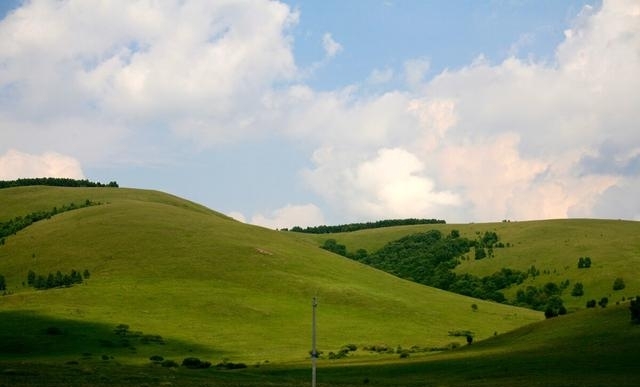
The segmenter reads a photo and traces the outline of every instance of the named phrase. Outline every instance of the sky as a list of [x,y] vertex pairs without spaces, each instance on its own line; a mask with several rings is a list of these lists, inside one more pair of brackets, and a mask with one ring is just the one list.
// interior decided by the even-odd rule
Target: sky
[[120,186],[161,190],[200,203],[245,222],[272,228],[371,221],[398,218],[436,218],[455,223],[585,217],[640,220],[640,2],[636,0],[580,0],[392,1],[142,0],[8,0],[0,1],[0,180],[48,176],[119,182]]

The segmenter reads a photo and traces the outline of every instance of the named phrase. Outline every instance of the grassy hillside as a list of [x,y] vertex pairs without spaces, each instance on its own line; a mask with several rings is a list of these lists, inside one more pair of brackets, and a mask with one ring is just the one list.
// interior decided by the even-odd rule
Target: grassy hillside
[[[10,294],[0,298],[0,341],[10,344],[0,348],[0,360],[25,358],[59,362],[112,357],[120,361],[147,363],[154,353],[179,360],[190,355],[217,362],[225,358],[247,362],[304,360],[310,347],[311,297],[318,295],[318,349],[328,352],[346,344],[437,347],[453,342],[449,330],[472,330],[480,340],[541,319],[541,313],[470,299],[407,282],[320,249],[306,237],[243,224],[199,205],[160,192],[128,189],[94,188],[22,187],[0,190],[0,222],[31,212],[88,200],[103,204],[62,213],[34,224],[7,238],[6,244],[0,247],[0,273],[6,278]],[[88,269],[92,275],[83,285],[39,291],[24,285],[29,269],[40,274]],[[162,337],[163,343],[146,343],[137,336],[121,338],[112,333],[117,324],[128,324],[131,330]],[[477,313],[470,309],[473,302],[479,306]]]
[[[472,258],[464,261],[455,269],[460,273],[469,273],[481,276],[489,275],[505,267],[525,271],[533,265],[542,273],[539,277],[528,279],[525,283],[506,292],[507,297],[513,297],[517,289],[530,285],[541,286],[548,282],[559,283],[568,279],[571,283],[562,296],[569,309],[584,308],[587,300],[607,297],[614,303],[640,293],[640,222],[614,220],[576,219],[516,222],[406,226],[360,231],[348,233],[303,236],[319,245],[329,238],[335,239],[352,251],[363,248],[370,252],[374,252],[389,242],[410,234],[435,229],[448,233],[454,229],[459,230],[462,236],[475,240],[476,233],[495,230],[504,244],[509,243],[510,247],[494,249],[494,257],[476,261]],[[571,297],[570,292],[575,282],[583,282],[585,293],[582,297]],[[578,258],[589,256],[593,263],[590,269],[577,269]],[[627,287],[623,290],[613,291],[612,286],[616,277],[622,277]]]
[[[640,338],[640,326],[630,324],[627,305],[579,312],[553,319],[537,322],[502,335],[454,351],[402,359],[385,355],[375,359],[320,360],[318,366],[318,386],[341,386],[346,387],[367,385],[378,386],[447,386],[451,387],[572,386],[578,387],[615,386],[637,386],[638,342]],[[199,370],[168,370],[148,365],[125,365],[114,362],[83,360],[78,364],[53,364],[11,361],[4,363],[5,369],[0,375],[0,381],[13,386],[49,385],[57,383],[69,386],[100,385],[127,385],[234,386],[253,387],[271,385],[286,387],[310,385],[310,364],[269,364],[237,371]]]

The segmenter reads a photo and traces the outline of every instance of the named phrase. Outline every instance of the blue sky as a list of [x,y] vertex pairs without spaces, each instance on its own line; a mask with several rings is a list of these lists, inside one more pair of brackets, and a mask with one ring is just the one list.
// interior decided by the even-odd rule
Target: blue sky
[[640,219],[640,145],[638,88],[640,84],[640,5],[634,1],[285,1],[250,0],[221,2],[169,0],[152,5],[141,1],[44,1],[0,1],[0,179],[51,175],[119,182],[121,186],[158,189],[194,200],[246,222],[274,228],[410,217],[435,217],[457,222],[583,217]]

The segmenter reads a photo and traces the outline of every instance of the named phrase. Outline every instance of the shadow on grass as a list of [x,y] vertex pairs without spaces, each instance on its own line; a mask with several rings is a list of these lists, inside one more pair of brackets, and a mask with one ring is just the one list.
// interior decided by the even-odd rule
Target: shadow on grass
[[84,321],[61,319],[40,315],[32,311],[8,311],[0,313],[0,359],[56,358],[62,356],[87,357],[105,354],[109,356],[135,356],[139,352],[143,353],[156,352],[160,354],[166,352],[177,354],[183,352],[186,358],[191,353],[215,353],[220,357],[224,354],[202,345],[184,342],[160,336],[152,332],[139,332],[133,327],[122,325],[118,328],[118,324],[112,325]]

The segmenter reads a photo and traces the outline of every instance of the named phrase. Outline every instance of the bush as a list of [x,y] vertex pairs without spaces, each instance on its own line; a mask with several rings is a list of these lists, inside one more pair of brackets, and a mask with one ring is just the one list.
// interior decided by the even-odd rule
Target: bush
[[203,369],[211,367],[211,363],[207,361],[201,361],[200,359],[193,357],[188,357],[190,358],[185,358],[182,363],[182,367],[183,366],[190,369]]
[[169,368],[175,368],[179,367],[179,364],[176,362],[172,360],[164,360],[161,364],[162,367]]
[[595,308],[596,304],[596,300],[594,299],[587,301],[586,306],[588,308]]
[[240,369],[247,368],[246,364],[242,363],[235,363],[224,361],[225,362],[218,363],[215,368],[222,369],[229,369],[227,370]]
[[581,282],[576,282],[578,283],[575,283],[572,292],[571,290],[571,295],[575,297],[578,297],[583,295],[584,293],[584,288],[582,283]]
[[154,355],[150,357],[149,360],[155,362],[160,362],[164,361],[164,358],[162,356],[158,355]]
[[619,277],[615,279],[613,285],[613,290],[615,291],[624,289],[626,285],[625,284],[624,280],[620,277]]
[[606,307],[608,303],[609,302],[608,297],[602,297],[600,301],[598,303],[599,306],[601,306],[601,308],[606,308]]

